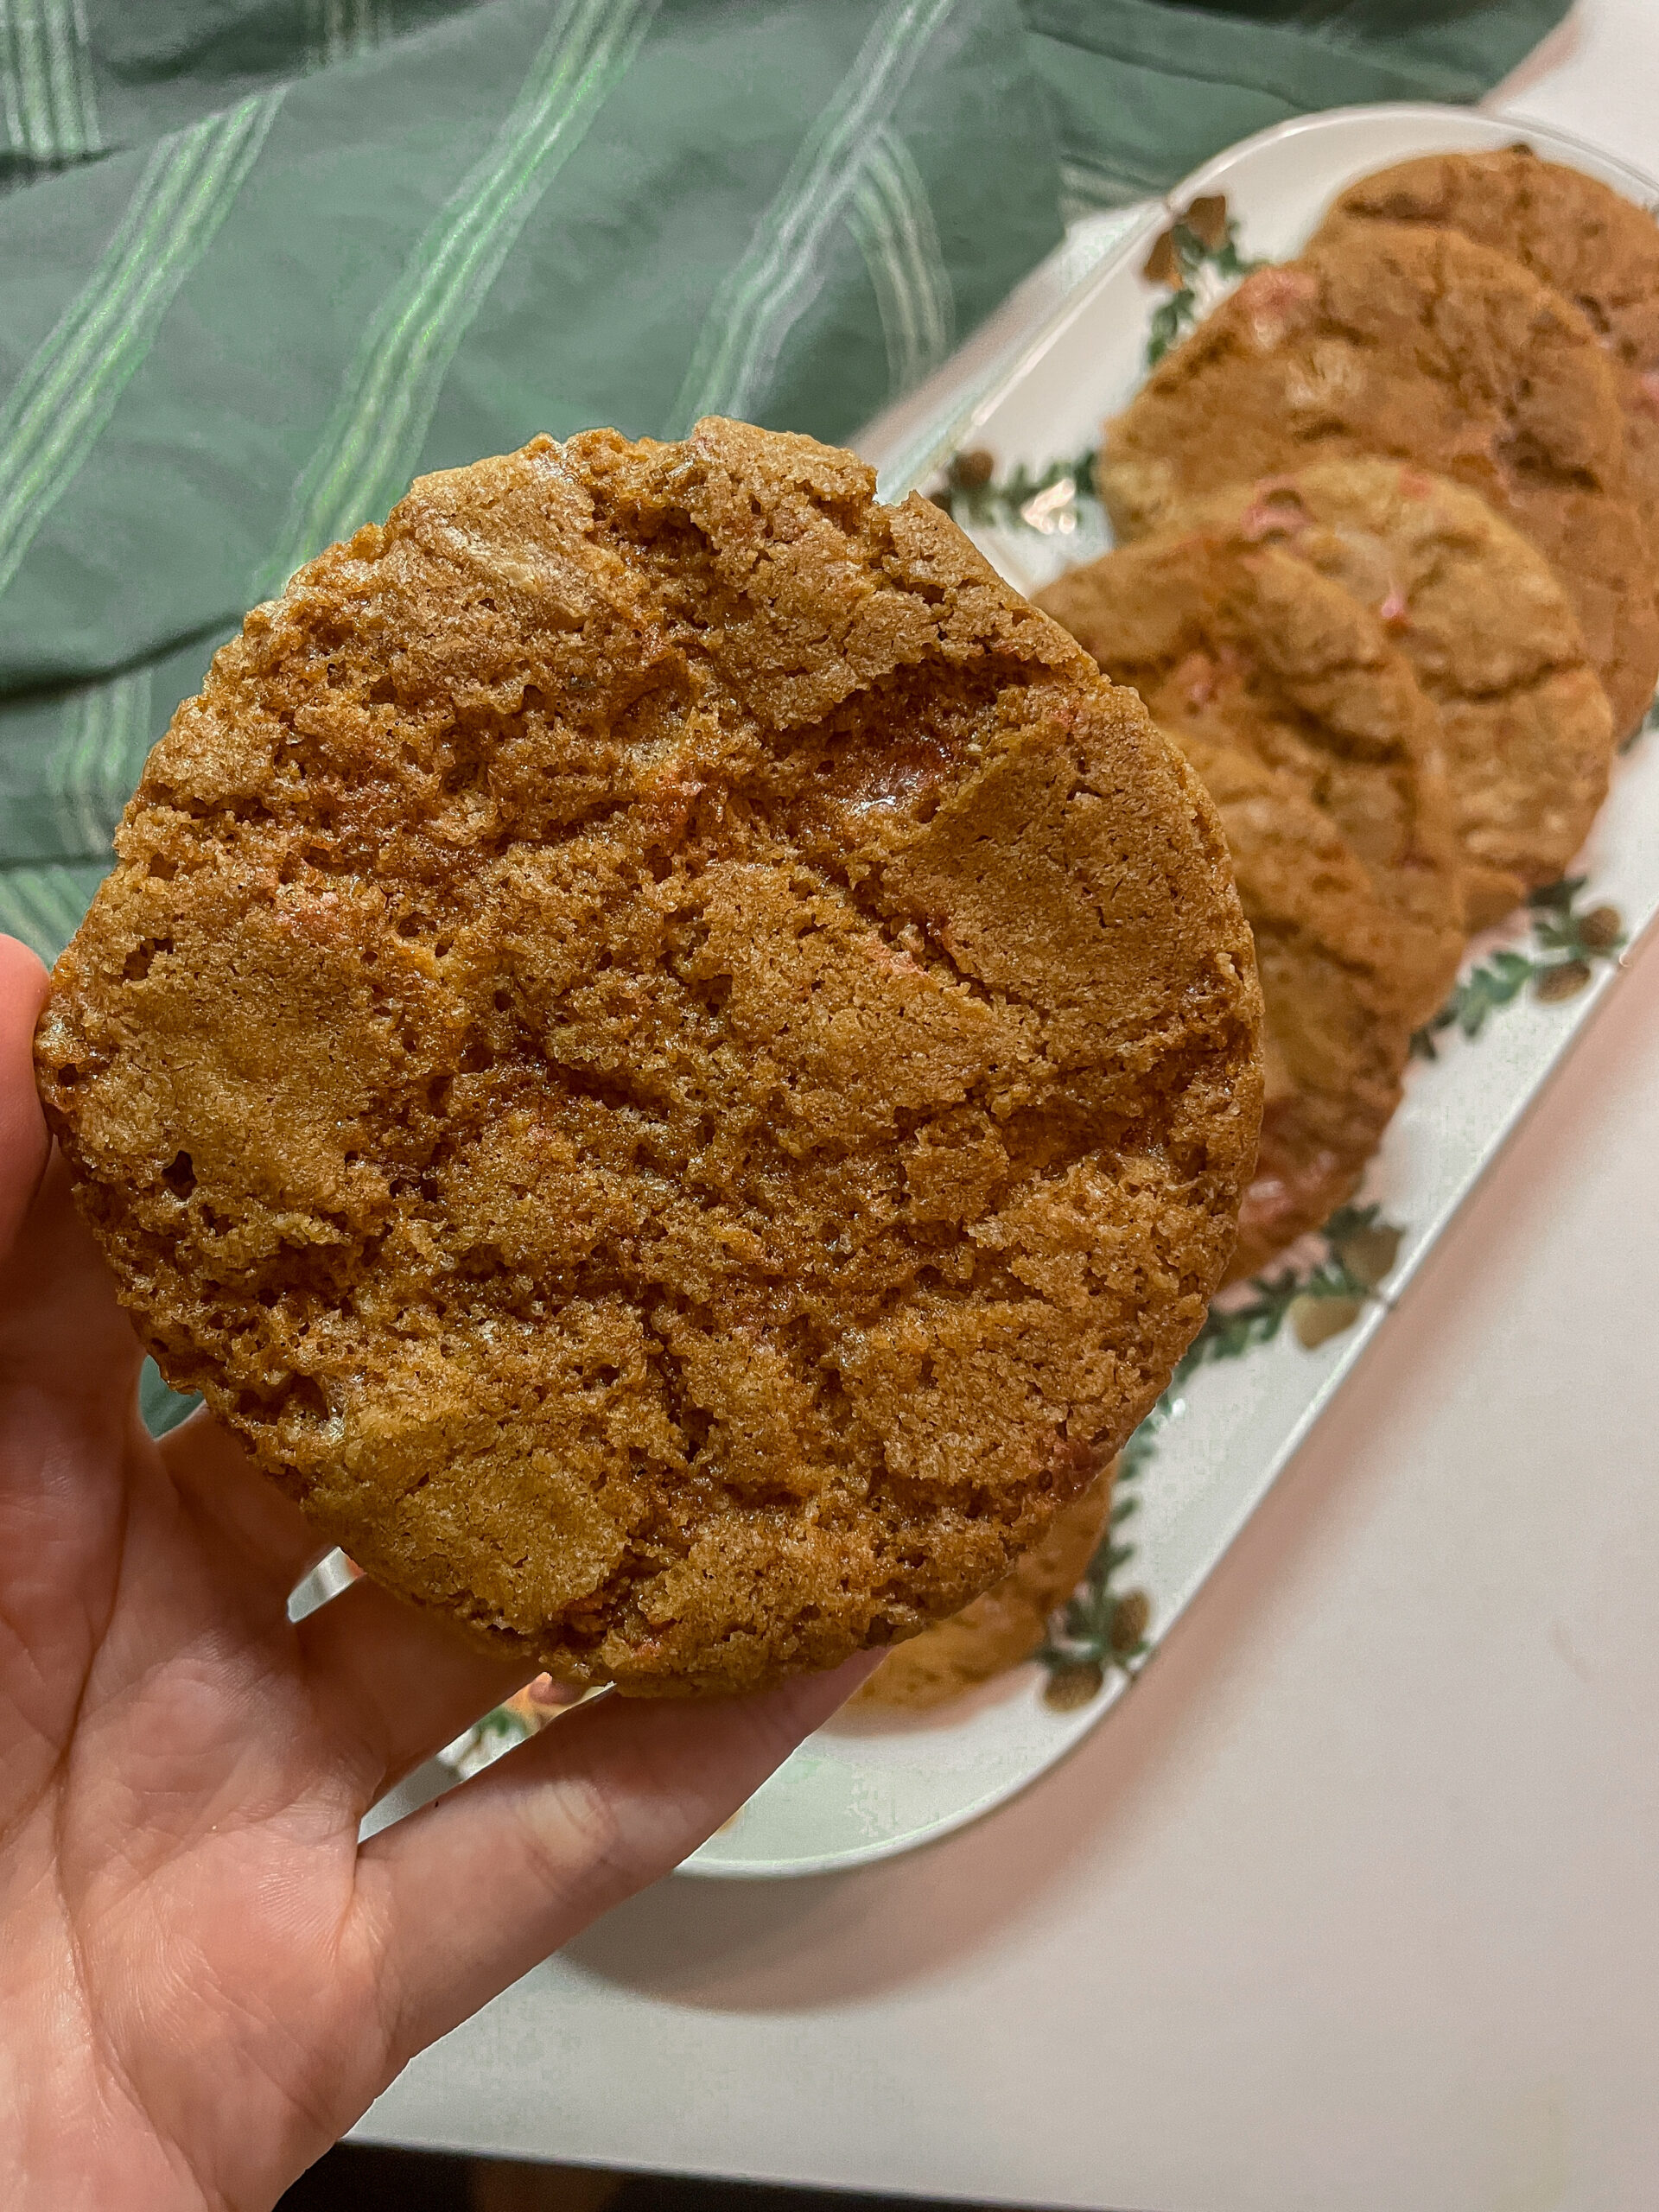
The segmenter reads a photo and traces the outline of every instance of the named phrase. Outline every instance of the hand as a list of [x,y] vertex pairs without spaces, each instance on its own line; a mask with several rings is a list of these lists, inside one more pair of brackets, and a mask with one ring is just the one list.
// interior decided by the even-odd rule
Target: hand
[[664,1873],[708,1835],[855,1686],[874,1660],[741,1701],[659,1705],[608,1697],[574,1711],[474,1780],[359,1847],[360,1818],[391,1786],[524,1679],[365,1581],[294,1626],[285,1599],[324,1547],[225,1431],[200,1413],[156,1443],[136,1412],[141,1352],[50,1146],[34,1087],[29,1046],[47,978],[32,953],[0,937],[0,2201],[12,2212],[259,2212],[355,2120],[409,2059],[613,1903]]

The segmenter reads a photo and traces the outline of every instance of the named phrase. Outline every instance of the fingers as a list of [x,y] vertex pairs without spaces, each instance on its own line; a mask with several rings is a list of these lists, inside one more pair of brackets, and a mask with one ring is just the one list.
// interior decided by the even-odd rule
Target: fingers
[[0,935],[0,1254],[9,1252],[45,1170],[49,1139],[35,1081],[32,1049],[35,1027],[50,982],[47,971],[34,952],[14,938]]
[[118,1302],[109,1271],[72,1202],[67,1173],[61,1155],[54,1150],[8,1249],[0,1252],[0,1421],[21,1420],[67,1440],[118,1442],[136,1419],[136,1386],[143,1351]]
[[197,1518],[212,1529],[216,1541],[235,1549],[245,1568],[269,1581],[273,1597],[283,1605],[296,1585],[334,1547],[310,1527],[299,1509],[259,1469],[236,1437],[201,1408],[160,1440],[159,1451],[170,1479]]
[[62,1160],[54,1157],[34,1079],[33,1033],[49,985],[47,972],[32,951],[11,938],[0,937],[0,1376],[37,1404],[49,1398],[107,1421],[125,1421],[126,1402],[143,1357],[90,1234],[73,1211]]
[[805,1736],[829,1717],[879,1662],[880,1654],[865,1654],[830,1675],[804,1678],[755,1697],[702,1702],[603,1699],[582,1706],[436,1803],[375,1837],[359,1852],[359,1903],[382,1953],[383,1985],[397,2007],[394,2037],[397,2064],[467,2016],[613,1904],[670,1872],[729,1816]]
[[[0,1379],[11,1386],[0,1412],[0,1437],[30,1440],[39,1449],[7,1451],[6,1464],[14,1473],[48,1456],[62,1434],[121,1436],[132,1416],[132,1393],[143,1354],[90,1233],[73,1209],[64,1162],[54,1157],[33,1074],[33,1035],[50,978],[33,952],[13,938],[0,936]],[[281,1599],[327,1547],[308,1531],[296,1509],[257,1474],[233,1438],[200,1414],[171,1433],[161,1448],[175,1483],[251,1563],[259,1562],[281,1586]]]
[[338,1741],[359,1749],[364,1777],[363,1809],[408,1772],[519,1688],[537,1671],[528,1661],[495,1656],[471,1644],[457,1629],[365,1580],[305,1618],[296,1630],[315,1690],[328,1712]]
[[[57,1716],[47,1734],[70,1727],[75,1692],[106,1625],[119,1584],[122,1531],[128,1526],[130,1449],[137,1441],[135,1388],[142,1354],[97,1249],[73,1206],[63,1159],[52,1153],[34,1083],[30,1042],[46,977],[35,957],[10,939],[0,939],[0,1580],[8,1637]],[[69,1704],[53,1706],[53,1685],[64,1688]]]

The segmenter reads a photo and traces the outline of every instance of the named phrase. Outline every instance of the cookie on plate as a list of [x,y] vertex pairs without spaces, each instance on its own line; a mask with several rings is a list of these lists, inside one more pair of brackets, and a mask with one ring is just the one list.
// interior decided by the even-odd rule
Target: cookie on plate
[[1659,609],[1644,531],[1631,492],[1624,421],[1610,360],[1582,314],[1514,259],[1448,230],[1381,222],[1350,223],[1317,242],[1299,262],[1254,272],[1182,346],[1163,359],[1130,406],[1105,429],[1099,484],[1120,536],[1138,536],[1166,524],[1180,501],[1225,484],[1373,452],[1415,461],[1478,491],[1547,557],[1567,588],[1621,735],[1641,721],[1659,676]]
[[1606,790],[1613,751],[1612,716],[1564,590],[1546,560],[1476,493],[1414,466],[1376,458],[1316,463],[1294,474],[1227,487],[1181,508],[1181,523],[1290,552],[1373,609],[1438,709],[1469,928],[1495,923],[1532,888],[1559,880],[1582,844]]
[[118,836],[119,861],[59,966],[37,1039],[42,1094],[121,1294],[169,1381],[197,1389],[330,1539],[389,1586],[561,1681],[670,1694],[750,1688],[912,1633],[988,1587],[1114,1452],[1164,1385],[1228,1259],[1260,1111],[1259,995],[1218,824],[1198,784],[1141,707],[997,577],[926,501],[877,505],[871,470],[810,440],[710,420],[677,445],[588,433],[421,480],[390,518],[314,561],[247,621],[157,747]]
[[1243,750],[1287,774],[1335,822],[1396,925],[1396,990],[1409,1027],[1436,1011],[1455,977],[1464,946],[1464,912],[1448,785],[1440,764],[1440,719],[1377,617],[1341,587],[1279,550],[1201,532],[1156,535],[1065,574],[1038,595],[1038,603],[1064,625],[1115,680],[1134,685],[1165,731]]
[[1337,201],[1332,218],[1442,226],[1515,257],[1581,310],[1613,359],[1629,445],[1633,486],[1652,550],[1659,554],[1659,224],[1653,213],[1580,170],[1541,158],[1523,143],[1486,152],[1428,155],[1382,170],[1351,186]]
[[1257,1166],[1241,1211],[1238,1244],[1228,1279],[1253,1276],[1300,1236],[1318,1228],[1355,1192],[1398,1103],[1409,1046],[1409,1024],[1401,1013],[1395,975],[1398,925],[1377,899],[1364,868],[1330,819],[1286,777],[1244,752],[1182,729],[1176,739],[1202,779],[1221,817],[1255,941],[1265,1008],[1266,1101]]
[[1042,1538],[1020,1558],[1005,1578],[957,1613],[894,1649],[851,1700],[852,1707],[933,1710],[1029,1659],[1044,1641],[1050,1615],[1076,1591],[1107,1528],[1111,1505],[1115,1461],[1075,1500],[1058,1513]]

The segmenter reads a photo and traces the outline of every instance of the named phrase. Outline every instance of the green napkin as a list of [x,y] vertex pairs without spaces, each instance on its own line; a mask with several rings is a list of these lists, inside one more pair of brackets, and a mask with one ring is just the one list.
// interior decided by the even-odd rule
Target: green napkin
[[389,508],[414,474],[594,423],[673,435],[710,410],[841,438],[934,367],[1061,236],[1061,205],[1144,195],[1249,130],[1299,108],[1399,95],[1465,98],[1498,77],[1562,10],[1563,0],[1284,0],[1195,10],[1141,1],[960,0],[15,0],[0,4],[0,925],[54,956],[108,866],[109,836],[149,746],[243,612],[315,550]]
[[54,952],[95,884],[111,827],[152,740],[249,603],[277,589],[298,561],[390,506],[415,473],[597,423],[668,435],[715,410],[840,436],[935,365],[1059,237],[1054,143],[1014,0],[512,0],[445,8],[427,0],[170,1],[10,0],[0,18],[0,94],[17,180],[0,207],[0,923]]
[[1160,0],[1025,0],[1035,64],[1051,92],[1060,143],[1067,212],[1125,203],[1164,192],[1225,146],[1298,113],[1381,101],[1471,102],[1508,73],[1567,11],[1562,0],[1206,0],[1206,5],[1168,6]]

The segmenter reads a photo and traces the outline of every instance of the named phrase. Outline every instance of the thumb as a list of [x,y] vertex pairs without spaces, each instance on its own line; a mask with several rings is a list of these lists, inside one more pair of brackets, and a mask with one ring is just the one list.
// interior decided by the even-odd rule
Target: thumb
[[[398,2067],[626,1896],[667,1874],[734,1812],[806,1735],[831,1715],[885,1655],[862,1653],[830,1674],[798,1677],[769,1691],[732,1699],[635,1700],[609,1694],[579,1706],[535,1738],[422,1811],[375,1835],[359,1853],[359,1906],[378,1943],[377,1974]],[[458,1898],[488,1897],[487,1912],[458,1910]]]
[[50,983],[47,970],[33,951],[16,939],[0,934],[0,1255],[9,1251],[40,1183],[48,1157],[50,1140],[35,1082],[32,1038]]

